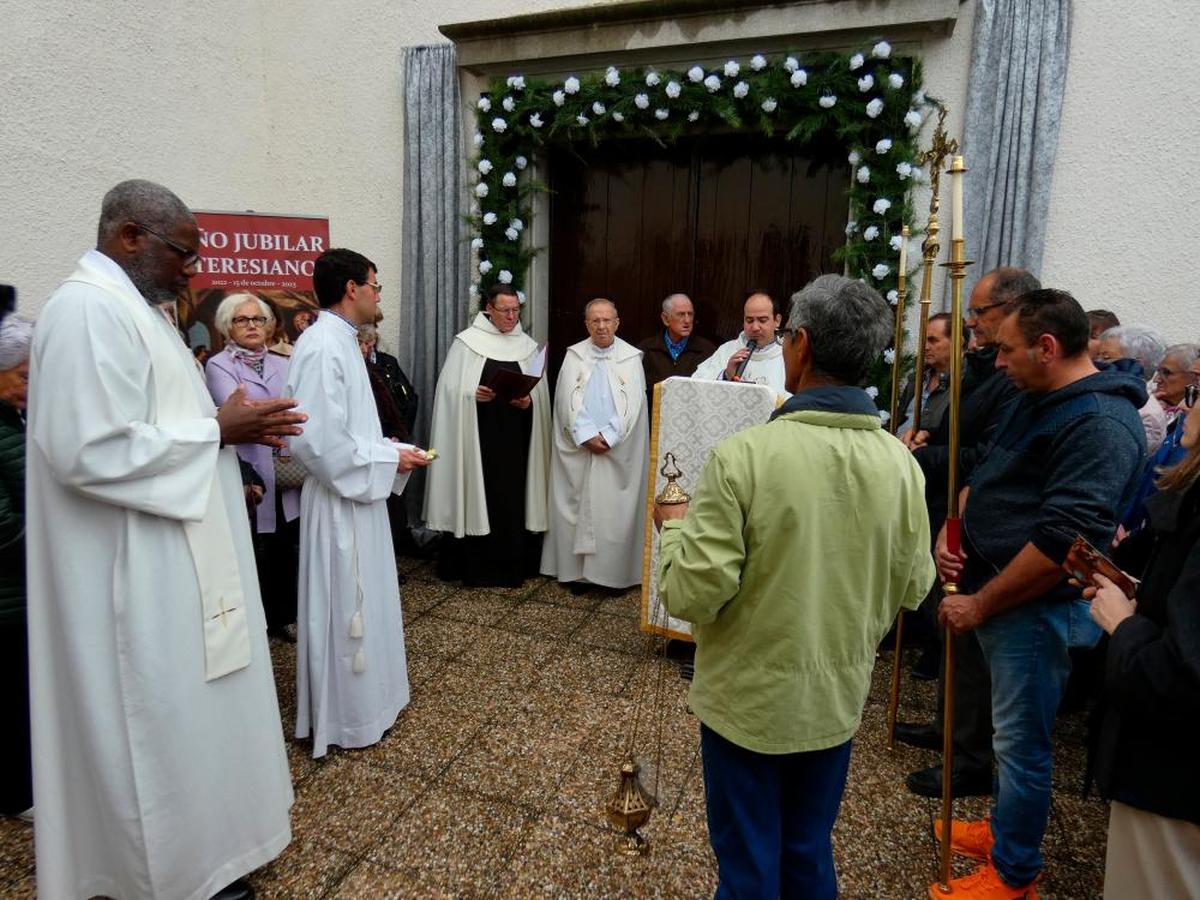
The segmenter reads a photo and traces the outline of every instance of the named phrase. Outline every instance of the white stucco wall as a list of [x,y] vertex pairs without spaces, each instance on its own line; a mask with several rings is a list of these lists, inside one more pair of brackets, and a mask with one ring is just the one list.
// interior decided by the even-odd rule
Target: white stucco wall
[[[394,329],[399,287],[403,141],[400,49],[406,45],[441,41],[436,25],[583,4],[521,0],[422,0],[347,3],[204,0],[180,6],[88,0],[42,4],[0,0],[0,279],[18,284],[22,311],[33,316],[81,252],[91,245],[100,197],[109,186],[126,177],[146,177],[166,183],[193,207],[327,214],[334,244],[358,248],[379,262],[386,309]],[[1199,189],[1179,176],[1200,136],[1188,79],[1178,74],[1189,58],[1187,41],[1200,32],[1200,5],[1183,0],[1092,0],[1075,4],[1073,48],[1043,275],[1045,282],[1072,290],[1086,306],[1109,306],[1127,319],[1153,323],[1177,338],[1200,338],[1200,303],[1193,300],[1186,260],[1196,231],[1190,212]],[[952,103],[951,129],[959,130],[975,0],[966,0],[953,36],[922,41],[928,90]]]

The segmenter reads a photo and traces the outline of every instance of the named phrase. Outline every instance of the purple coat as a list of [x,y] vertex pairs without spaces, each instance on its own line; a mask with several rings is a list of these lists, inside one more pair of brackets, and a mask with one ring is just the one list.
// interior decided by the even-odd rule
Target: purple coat
[[[220,407],[240,383],[245,385],[247,398],[253,400],[275,399],[281,396],[287,381],[288,359],[268,352],[265,357],[263,375],[258,375],[252,367],[237,360],[226,349],[208,359],[205,370],[207,385],[215,403]],[[262,479],[265,486],[264,497],[256,512],[257,532],[272,533],[276,530],[274,467],[271,448],[260,444],[243,444],[236,447],[238,456],[253,467]],[[286,521],[292,521],[299,516],[300,490],[290,489],[283,493],[282,504]]]

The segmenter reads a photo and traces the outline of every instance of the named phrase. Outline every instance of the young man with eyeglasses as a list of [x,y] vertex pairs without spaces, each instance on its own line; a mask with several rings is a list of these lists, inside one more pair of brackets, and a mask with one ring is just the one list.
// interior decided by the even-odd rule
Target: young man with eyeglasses
[[297,739],[312,738],[312,756],[323,757],[331,744],[347,749],[374,745],[393,724],[410,699],[398,578],[386,500],[404,490],[412,470],[430,464],[424,450],[384,437],[369,378],[358,343],[358,326],[374,323],[381,290],[374,263],[352,250],[330,249],[314,263],[313,284],[322,313],[297,344],[289,365],[287,393],[294,395],[310,418],[304,435],[290,442],[290,449],[309,473],[302,492],[297,628]]

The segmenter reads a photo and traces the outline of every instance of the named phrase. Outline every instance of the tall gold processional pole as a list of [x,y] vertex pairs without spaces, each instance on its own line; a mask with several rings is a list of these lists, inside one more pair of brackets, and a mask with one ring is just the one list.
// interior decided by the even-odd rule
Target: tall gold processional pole
[[[940,181],[942,164],[959,151],[957,141],[949,139],[944,126],[948,108],[943,105],[940,109],[938,122],[931,147],[918,158],[920,166],[929,165],[931,192],[928,222],[922,248],[923,259],[922,288],[920,298],[920,322],[914,370],[914,401],[912,430],[914,434],[920,429],[923,402],[922,385],[924,362],[924,350],[932,298],[933,273],[940,250],[939,235]],[[894,749],[900,685],[900,672],[904,615],[902,609],[897,615],[887,722],[887,746],[890,751]],[[894,397],[898,368],[893,364],[893,393]],[[893,399],[892,422],[895,423],[897,401]],[[903,314],[898,307],[897,319]],[[893,434],[899,425],[893,424]]]
[[[961,527],[958,477],[963,349],[962,345],[964,280],[967,266],[972,263],[966,259],[963,223],[963,177],[967,171],[962,155],[955,155],[947,174],[951,177],[952,205],[951,256],[947,266],[951,280],[951,347],[950,368],[948,487],[948,512],[945,526],[948,550],[956,556],[961,551]],[[944,637],[944,694],[941,833],[941,853],[938,888],[944,894],[950,894],[951,858],[951,828],[953,808],[952,785],[953,755],[954,651],[953,634],[947,626]],[[943,587],[945,594],[950,595],[958,593],[958,583],[946,582]]]

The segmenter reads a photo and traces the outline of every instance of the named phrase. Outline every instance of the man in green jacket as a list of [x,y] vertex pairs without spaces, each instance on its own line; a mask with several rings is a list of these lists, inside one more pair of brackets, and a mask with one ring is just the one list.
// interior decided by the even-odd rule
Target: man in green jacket
[[659,595],[672,615],[693,622],[697,650],[690,704],[700,721],[710,839],[719,863],[718,897],[835,897],[836,887],[831,837],[847,775],[851,740],[861,721],[877,646],[900,607],[916,608],[934,580],[923,476],[904,445],[881,429],[875,405],[859,386],[885,347],[893,328],[891,309],[875,290],[849,278],[822,275],[793,297],[783,345],[790,398],[766,424],[740,432],[717,445],[703,470],[692,508],[656,507],[655,518],[662,525]]

